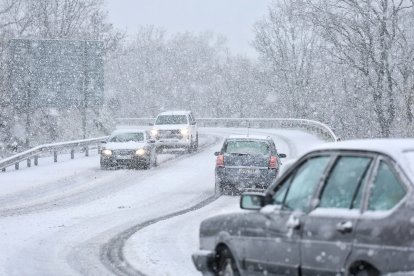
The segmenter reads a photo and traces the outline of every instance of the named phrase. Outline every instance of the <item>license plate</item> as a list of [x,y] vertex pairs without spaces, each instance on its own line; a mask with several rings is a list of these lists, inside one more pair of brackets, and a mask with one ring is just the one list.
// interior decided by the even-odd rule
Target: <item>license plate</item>
[[256,170],[255,169],[243,168],[244,169],[240,169],[240,173],[243,174],[255,174]]
[[116,159],[119,160],[126,160],[131,159],[131,156],[117,156]]

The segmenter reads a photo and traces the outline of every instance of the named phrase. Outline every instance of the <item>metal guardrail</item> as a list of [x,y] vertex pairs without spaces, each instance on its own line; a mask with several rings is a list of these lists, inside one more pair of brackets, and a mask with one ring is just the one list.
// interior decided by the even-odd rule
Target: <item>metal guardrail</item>
[[[320,122],[306,119],[286,118],[196,118],[199,127],[235,127],[268,128],[298,129],[313,133],[326,140],[333,141],[337,141],[341,140],[335,134],[329,126]],[[154,122],[154,118],[117,118],[117,125],[126,125],[130,126],[135,125],[139,126],[148,125]]]
[[[301,129],[315,134],[327,140],[336,141],[341,140],[335,134],[329,126],[317,121],[304,119],[286,118],[197,118],[198,127],[235,127],[268,128]],[[5,171],[7,167],[14,165],[15,169],[19,169],[19,165],[23,160],[27,160],[27,166],[31,167],[32,157],[34,160],[34,165],[38,166],[38,159],[40,154],[53,152],[54,162],[57,162],[57,153],[70,149],[71,158],[74,159],[75,148],[81,148],[85,150],[85,155],[89,156],[89,146],[96,143],[99,153],[100,147],[100,142],[108,137],[104,137],[50,144],[41,145],[26,151],[4,159],[0,160],[0,170]],[[117,118],[117,125],[140,126],[148,125],[154,122],[154,118]]]
[[74,159],[75,149],[83,149],[85,152],[85,156],[89,156],[89,146],[97,144],[98,153],[100,150],[100,141],[101,141],[107,138],[107,136],[95,138],[88,139],[57,143],[41,145],[26,151],[20,153],[10,157],[0,160],[0,170],[5,171],[7,167],[14,165],[16,170],[19,169],[19,163],[27,159],[27,167],[31,167],[32,157],[34,160],[34,165],[37,166],[38,164],[38,159],[40,154],[53,152],[54,162],[57,162],[57,158],[58,154],[64,150],[70,150],[71,159]]

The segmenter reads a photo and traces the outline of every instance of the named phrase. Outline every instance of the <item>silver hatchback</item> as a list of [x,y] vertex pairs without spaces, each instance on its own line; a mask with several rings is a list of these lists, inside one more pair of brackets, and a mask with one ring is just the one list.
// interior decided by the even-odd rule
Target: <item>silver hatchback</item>
[[399,140],[368,140],[352,141],[328,144],[313,150],[302,157],[283,174],[280,179],[263,194],[249,193],[242,195],[240,204],[242,209],[252,210],[249,212],[218,216],[203,221],[200,227],[200,242],[201,250],[193,255],[195,266],[206,275],[367,275],[374,276],[387,274],[404,275],[414,271],[414,139],[401,139]]

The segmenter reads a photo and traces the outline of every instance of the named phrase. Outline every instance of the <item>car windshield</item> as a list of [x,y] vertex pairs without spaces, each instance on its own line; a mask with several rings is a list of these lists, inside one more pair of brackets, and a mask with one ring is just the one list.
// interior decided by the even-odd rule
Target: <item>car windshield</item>
[[188,123],[186,115],[161,115],[157,117],[155,124],[158,125],[165,125],[182,124],[186,124]]
[[226,145],[225,152],[229,154],[250,154],[255,155],[255,154],[259,155],[260,154],[265,155],[269,154],[269,146],[267,142],[261,141],[253,141],[233,140],[229,140]]
[[111,142],[139,142],[144,141],[144,134],[142,133],[121,133],[110,136],[112,137],[108,140]]

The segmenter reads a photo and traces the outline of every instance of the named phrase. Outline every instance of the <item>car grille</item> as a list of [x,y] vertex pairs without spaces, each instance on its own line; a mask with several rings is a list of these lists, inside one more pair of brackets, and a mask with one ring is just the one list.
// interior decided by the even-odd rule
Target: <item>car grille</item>
[[158,135],[160,139],[161,138],[182,138],[182,136],[180,130],[160,130]]
[[124,156],[133,155],[135,151],[133,150],[114,150],[113,153],[115,155]]

